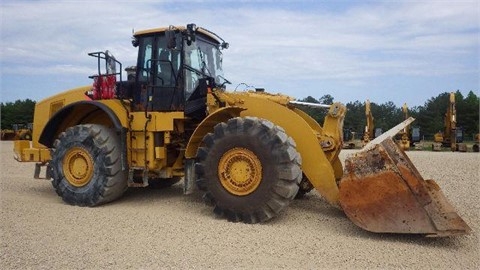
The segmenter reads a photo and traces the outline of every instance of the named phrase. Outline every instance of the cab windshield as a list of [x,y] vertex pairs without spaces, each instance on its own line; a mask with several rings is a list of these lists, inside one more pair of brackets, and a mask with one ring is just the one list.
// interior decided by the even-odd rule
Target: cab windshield
[[199,79],[206,77],[211,77],[215,79],[216,85],[221,85],[225,83],[225,80],[223,76],[222,63],[222,54],[219,48],[219,44],[208,40],[198,35],[196,37],[196,42],[192,42],[189,46],[185,40],[184,43],[184,50],[185,80],[186,99],[188,99],[198,85]]

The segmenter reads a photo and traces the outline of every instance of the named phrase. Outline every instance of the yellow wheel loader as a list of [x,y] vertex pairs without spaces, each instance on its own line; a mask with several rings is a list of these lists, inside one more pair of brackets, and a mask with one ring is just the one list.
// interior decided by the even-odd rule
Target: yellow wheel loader
[[24,124],[12,124],[12,129],[7,129],[1,130],[1,140],[31,140],[32,138],[32,125],[31,123],[26,125]]
[[431,236],[442,236],[466,233],[470,230],[446,200],[438,201],[441,191],[431,182],[424,181],[402,151],[388,144],[389,138],[348,160],[345,172],[338,156],[342,146],[342,130],[346,107],[338,102],[327,106],[328,113],[322,126],[300,109],[304,105],[285,95],[265,93],[263,89],[241,92],[228,92],[224,87],[230,82],[222,76],[222,51],[228,48],[228,43],[211,31],[190,24],[185,27],[167,27],[135,32],[132,43],[138,50],[137,66],[128,68],[128,80],[122,80],[121,63],[107,51],[90,53],[98,61],[98,74],[91,76],[94,85],[72,89],[36,103],[32,141],[15,141],[14,148],[16,159],[23,162],[36,162],[35,178],[40,178],[41,168],[46,168],[45,178],[52,179],[52,184],[58,195],[69,205],[94,206],[118,199],[128,187],[168,187],[183,179],[184,191],[188,194],[198,189],[203,192],[205,201],[213,206],[215,213],[231,221],[254,223],[267,221],[281,213],[298,194],[307,192],[314,188],[334,206],[341,207],[352,221],[369,231],[395,233],[419,233]]

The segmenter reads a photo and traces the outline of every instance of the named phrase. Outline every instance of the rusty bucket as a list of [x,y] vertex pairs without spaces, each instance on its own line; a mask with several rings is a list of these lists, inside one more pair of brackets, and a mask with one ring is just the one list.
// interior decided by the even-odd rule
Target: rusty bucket
[[340,181],[339,186],[341,206],[350,220],[360,227],[370,232],[424,234],[430,237],[441,237],[468,233],[472,230],[457,213],[448,201],[437,184],[432,180],[424,180],[403,150],[399,148],[391,138],[387,138],[366,150],[355,154],[345,161],[344,177]]

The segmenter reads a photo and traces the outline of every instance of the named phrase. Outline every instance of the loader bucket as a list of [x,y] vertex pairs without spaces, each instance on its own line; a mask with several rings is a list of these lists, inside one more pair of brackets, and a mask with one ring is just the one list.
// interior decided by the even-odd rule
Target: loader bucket
[[339,184],[339,201],[341,206],[350,220],[360,227],[370,232],[424,234],[429,237],[441,237],[469,233],[471,229],[455,211],[442,192],[438,185],[432,180],[424,180],[403,150],[401,150],[391,138],[386,138],[381,142],[348,158],[345,162],[344,175]]

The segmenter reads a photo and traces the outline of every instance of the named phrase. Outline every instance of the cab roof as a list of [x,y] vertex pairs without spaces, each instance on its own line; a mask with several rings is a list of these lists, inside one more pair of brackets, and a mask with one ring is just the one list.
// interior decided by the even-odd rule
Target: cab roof
[[[162,33],[168,30],[173,28],[174,30],[185,31],[187,28],[184,26],[171,26],[167,27],[163,27],[141,30],[134,32],[134,37],[145,35],[158,33]],[[221,43],[219,39],[214,34],[203,28],[199,27],[195,30],[209,37],[214,40],[218,43]]]

